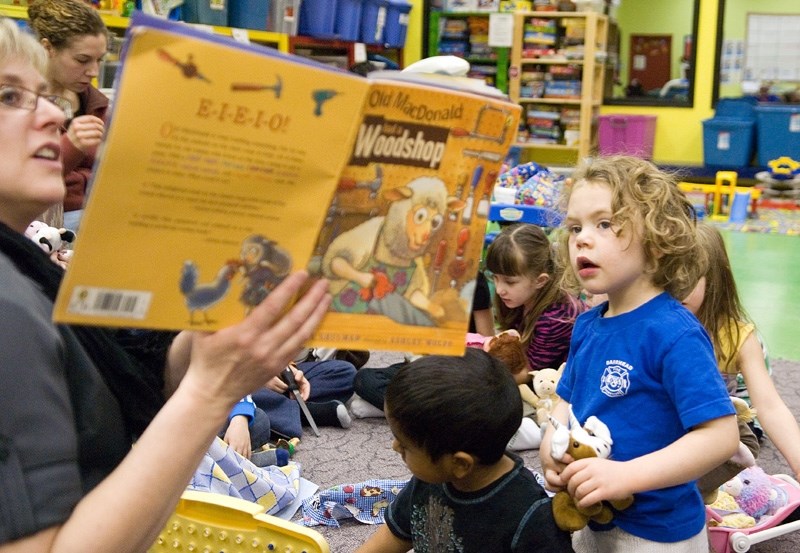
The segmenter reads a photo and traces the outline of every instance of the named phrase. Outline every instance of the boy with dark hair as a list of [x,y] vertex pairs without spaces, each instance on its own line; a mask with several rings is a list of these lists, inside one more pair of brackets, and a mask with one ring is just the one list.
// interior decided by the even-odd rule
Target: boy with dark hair
[[521,459],[505,451],[507,443],[519,427],[522,416],[522,405],[518,388],[508,371],[501,363],[482,350],[469,348],[463,357],[426,356],[401,367],[388,386],[385,398],[385,413],[394,437],[392,446],[401,456],[414,476],[386,511],[386,523],[359,549],[359,553],[401,553],[413,549],[417,551],[510,552],[571,552],[570,535],[556,528],[549,497],[530,471],[524,467]]

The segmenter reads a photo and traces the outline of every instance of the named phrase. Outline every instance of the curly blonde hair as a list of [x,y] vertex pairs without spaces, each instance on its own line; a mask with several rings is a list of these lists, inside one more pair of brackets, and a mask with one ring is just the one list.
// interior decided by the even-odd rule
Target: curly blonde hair
[[[654,285],[665,290],[677,298],[685,297],[693,288],[706,265],[704,252],[698,246],[696,236],[696,217],[693,206],[678,187],[675,176],[658,168],[651,162],[631,156],[611,156],[589,159],[578,167],[565,187],[560,201],[564,212],[576,183],[587,182],[609,186],[612,194],[611,207],[613,225],[619,235],[627,228],[639,230]],[[569,233],[562,228],[558,235],[559,252],[566,267],[564,272],[565,286],[569,288],[578,285],[578,280],[569,263],[568,241]]]
[[106,27],[97,11],[85,3],[79,0],[30,0],[28,8],[28,17],[31,26],[40,40],[46,38],[56,50],[61,50],[70,46],[73,41],[82,37],[104,35],[108,39],[108,32]]
[[21,30],[17,24],[13,20],[6,18],[0,18],[0,64],[4,64],[10,61],[23,60],[31,63],[37,71],[44,75],[46,71],[47,63],[47,56],[45,50],[36,40],[32,35]]

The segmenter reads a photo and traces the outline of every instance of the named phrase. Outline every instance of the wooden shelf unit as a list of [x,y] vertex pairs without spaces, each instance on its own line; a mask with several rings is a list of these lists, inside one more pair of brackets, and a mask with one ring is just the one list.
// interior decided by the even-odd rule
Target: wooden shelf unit
[[[448,20],[460,20],[466,23],[472,18],[481,18],[486,20],[488,30],[489,12],[458,12],[432,11],[430,15],[428,39],[428,56],[447,55],[454,55],[465,58],[471,65],[473,69],[484,67],[492,68],[495,72],[491,83],[487,78],[487,83],[507,93],[508,87],[509,48],[492,47],[490,56],[475,55],[471,47],[467,47],[467,43],[472,44],[472,34],[470,29],[466,28],[461,36],[450,35],[446,33],[446,25]],[[452,47],[464,43],[463,51],[454,52]]]
[[[592,12],[520,12],[515,14],[513,42],[509,70],[509,97],[523,106],[522,122],[528,128],[528,112],[538,112],[531,108],[542,106],[547,109],[539,113],[546,113],[552,107],[560,107],[579,111],[578,117],[566,125],[562,123],[561,112],[554,110],[552,134],[556,143],[533,142],[529,140],[520,140],[514,145],[528,150],[560,151],[578,160],[589,155],[596,149],[597,133],[597,121],[604,88],[606,45],[608,34],[608,16]],[[534,20],[545,22],[555,22],[554,40],[552,44],[552,53],[547,52],[547,44],[540,43],[544,57],[528,57],[532,50],[525,45],[526,25]],[[574,24],[579,24],[583,19],[583,53],[581,57],[573,51],[568,58],[563,52],[563,47],[567,45],[565,28]],[[571,83],[574,88],[579,81],[580,91],[573,90],[574,94],[561,97],[547,91],[546,84],[559,81],[551,76],[559,71],[573,72],[576,78],[562,81]],[[532,73],[543,73],[539,90],[534,91],[532,87],[523,87],[523,78]],[[564,136],[564,130],[577,131],[577,138],[567,146]],[[570,40],[571,46],[581,46],[574,36]],[[546,43],[550,39],[545,37],[541,42]],[[541,97],[533,97],[541,93]]]
[[[347,67],[342,69],[348,69],[356,63],[355,53],[358,42],[333,39],[323,39],[300,35],[288,36],[288,52],[296,54],[298,49],[306,49],[314,52],[308,58],[314,59],[315,55],[337,55],[347,58]],[[397,62],[400,68],[404,67],[403,60],[403,47],[386,47],[382,45],[364,44],[365,52],[383,55]]]

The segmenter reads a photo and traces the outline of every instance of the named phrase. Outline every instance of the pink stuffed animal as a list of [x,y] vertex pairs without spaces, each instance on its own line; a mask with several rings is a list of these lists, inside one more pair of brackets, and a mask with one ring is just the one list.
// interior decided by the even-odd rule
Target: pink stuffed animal
[[745,469],[722,486],[721,490],[726,492],[734,498],[740,509],[758,521],[761,516],[773,514],[788,501],[785,492],[772,484],[768,476],[761,467],[753,466]]

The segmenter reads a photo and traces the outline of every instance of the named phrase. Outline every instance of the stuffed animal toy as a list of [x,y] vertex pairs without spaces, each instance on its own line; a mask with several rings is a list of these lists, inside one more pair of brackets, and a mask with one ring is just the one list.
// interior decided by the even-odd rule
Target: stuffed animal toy
[[[612,440],[608,427],[595,416],[590,416],[582,427],[569,406],[569,427],[550,417],[550,423],[556,428],[551,437],[551,456],[561,462],[567,453],[575,460],[592,457],[609,458],[611,451]],[[613,519],[613,512],[608,504],[619,510],[627,509],[635,499],[631,496],[624,499],[598,503],[585,508],[580,508],[567,491],[560,491],[553,497],[552,504],[555,521],[561,530],[573,532],[582,529],[591,520],[605,525]]]
[[536,422],[541,426],[544,433],[544,427],[548,422],[551,414],[555,406],[560,400],[559,396],[555,393],[556,388],[565,366],[563,362],[559,369],[547,368],[529,372],[533,378],[533,391],[535,395],[535,401],[533,405],[536,410]]
[[788,499],[785,491],[773,485],[769,477],[761,467],[753,466],[745,469],[722,486],[721,490],[731,495],[743,512],[752,517],[757,521],[764,515],[771,515],[787,503]]
[[518,332],[512,329],[504,331],[496,335],[487,337],[476,333],[467,333],[467,347],[479,347],[504,363],[518,384],[527,383],[528,375],[528,364],[525,350]]
[[747,528],[755,526],[756,522],[754,518],[742,511],[734,498],[727,492],[719,490],[715,501],[707,506],[708,524],[711,528],[719,526],[729,528]]
[[23,234],[39,245],[42,250],[49,254],[53,261],[65,268],[68,261],[72,254],[72,250],[66,248],[67,244],[72,243],[75,238],[75,233],[70,230],[52,227],[41,221],[32,221]]

